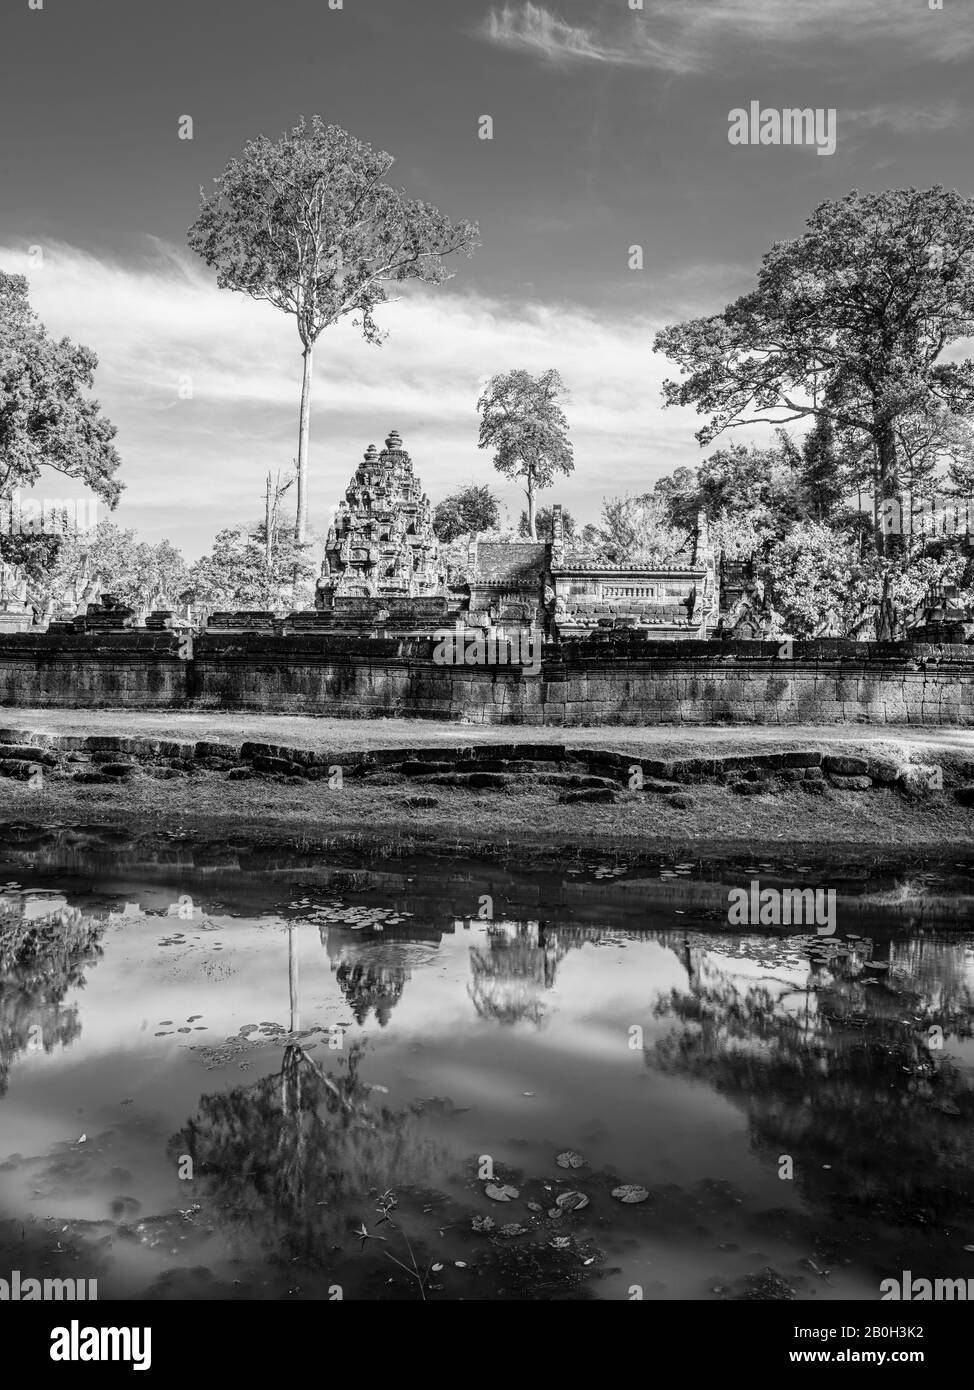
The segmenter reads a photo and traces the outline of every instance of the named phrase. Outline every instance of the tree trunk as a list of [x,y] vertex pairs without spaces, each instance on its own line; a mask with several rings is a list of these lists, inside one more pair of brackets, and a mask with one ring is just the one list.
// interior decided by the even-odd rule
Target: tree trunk
[[537,541],[535,514],[534,477],[533,472],[529,467],[527,475],[527,489],[529,536],[531,541]]
[[299,975],[297,954],[294,939],[294,928],[289,926],[288,933],[289,955],[289,993],[290,1015],[290,1030],[292,1035],[297,1032],[300,1027],[300,1019],[298,995],[298,981]]
[[[904,548],[904,519],[898,472],[895,432],[891,424],[885,421],[877,427],[875,436],[877,448],[877,504],[881,516],[891,516],[894,529],[888,532],[881,524],[877,529],[877,547],[879,555],[891,557],[901,554]],[[894,504],[884,512],[884,505],[888,503]]]
[[308,343],[303,352],[303,369],[297,465],[297,502],[295,532],[295,540],[298,545],[305,544],[307,528],[307,504],[308,452],[310,429],[310,413],[313,359],[313,345]]
[[266,576],[267,606],[270,606],[272,585],[272,562],[273,552],[271,490],[272,485],[270,472],[268,472],[266,482],[265,511],[265,562]]

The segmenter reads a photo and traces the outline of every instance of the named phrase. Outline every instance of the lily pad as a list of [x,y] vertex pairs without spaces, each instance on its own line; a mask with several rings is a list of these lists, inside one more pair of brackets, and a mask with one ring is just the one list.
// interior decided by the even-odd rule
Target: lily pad
[[492,1200],[500,1202],[506,1202],[517,1199],[519,1195],[519,1190],[509,1185],[489,1183],[485,1188],[485,1195]]
[[611,1195],[618,1200],[627,1204],[634,1204],[646,1201],[649,1195],[648,1191],[640,1185],[626,1184],[613,1189]]
[[589,1198],[583,1193],[576,1191],[570,1191],[560,1194],[556,1199],[556,1206],[564,1211],[580,1211],[589,1205]]
[[556,1156],[556,1161],[559,1167],[567,1169],[576,1169],[585,1165],[585,1159],[575,1151],[568,1150],[561,1153]]

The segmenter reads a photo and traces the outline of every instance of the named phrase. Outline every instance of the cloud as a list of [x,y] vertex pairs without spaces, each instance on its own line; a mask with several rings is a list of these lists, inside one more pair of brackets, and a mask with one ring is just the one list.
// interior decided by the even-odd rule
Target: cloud
[[[493,44],[527,52],[551,63],[587,63],[654,69],[678,74],[711,71],[726,64],[730,45],[788,52],[800,60],[817,61],[807,48],[820,40],[831,45],[897,45],[905,58],[919,57],[939,61],[957,61],[974,51],[974,29],[947,11],[931,11],[918,0],[645,0],[644,10],[625,10],[621,0],[602,1],[592,21],[593,0],[585,0],[578,24],[531,0],[491,7],[480,33]],[[580,0],[564,0],[570,11]]]
[[605,41],[594,29],[568,24],[544,8],[529,1],[519,8],[509,4],[500,9],[491,9],[484,27],[484,36],[495,44],[533,53],[550,61],[561,62],[578,60],[629,66],[683,67],[678,52],[652,40],[639,28],[637,19],[630,19],[628,29],[619,30],[616,42]]
[[[518,366],[535,372],[556,366],[572,392],[568,412],[575,444],[576,470],[556,494],[578,516],[596,518],[605,491],[644,490],[658,476],[699,457],[692,412],[662,411],[659,388],[672,366],[651,352],[658,319],[629,305],[599,317],[573,305],[515,304],[462,290],[462,264],[456,282],[435,292],[412,293],[378,311],[390,337],[380,349],[367,344],[349,323],[324,332],[317,349],[312,421],[310,488],[312,524],[323,527],[369,442],[380,445],[391,428],[400,429],[426,490],[434,501],[465,480],[491,481],[516,517],[523,503],[519,491],[496,475],[486,452],[478,450],[476,400],[488,376]],[[0,247],[0,267],[30,275],[31,301],[51,333],[89,344],[99,357],[95,392],[117,426],[125,492],[115,519],[155,540],[166,535],[193,557],[208,547],[218,528],[259,517],[267,470],[287,469],[295,454],[300,376],[299,343],[292,319],[266,305],[217,288],[200,267],[173,249],[154,241],[137,265],[104,260],[68,246],[46,246],[42,270],[29,270],[25,251]],[[668,298],[682,309],[688,293],[683,275]],[[700,278],[723,304],[718,280],[701,267]]]
[[974,111],[961,108],[955,99],[927,106],[907,105],[886,103],[859,111],[843,113],[843,121],[851,122],[865,129],[886,128],[900,134],[913,134],[936,133],[951,129],[964,130],[974,121]]

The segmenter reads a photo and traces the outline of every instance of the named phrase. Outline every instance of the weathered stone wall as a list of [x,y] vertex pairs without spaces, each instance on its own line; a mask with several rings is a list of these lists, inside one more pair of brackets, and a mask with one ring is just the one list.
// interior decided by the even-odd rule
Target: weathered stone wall
[[571,643],[550,651],[536,676],[508,666],[444,666],[433,663],[433,639],[366,640],[319,634],[225,634],[197,638],[191,659],[180,660],[179,639],[165,633],[127,631],[96,635],[13,634],[0,636],[0,705],[25,707],[218,708],[361,718],[391,716],[445,719],[461,722],[568,725],[687,723],[846,723],[974,725],[974,647],[863,643],[833,640],[794,644],[791,658],[780,657],[778,643],[655,642],[633,639],[601,644]]
[[187,664],[179,659],[179,641],[169,632],[121,630],[96,635],[29,633],[0,636],[0,706],[160,708],[179,707],[187,702]]

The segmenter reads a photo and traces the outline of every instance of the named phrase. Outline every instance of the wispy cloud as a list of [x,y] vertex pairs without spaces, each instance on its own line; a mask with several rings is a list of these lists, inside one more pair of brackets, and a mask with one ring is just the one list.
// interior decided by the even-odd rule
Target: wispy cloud
[[495,44],[528,52],[552,62],[585,61],[616,65],[692,69],[682,58],[678,50],[655,40],[641,28],[637,18],[630,18],[628,24],[615,29],[611,37],[600,33],[598,29],[569,24],[543,7],[528,1],[520,6],[507,4],[501,9],[491,9],[484,27],[485,37]]
[[847,121],[864,129],[885,128],[900,134],[914,134],[937,133],[952,129],[958,130],[965,129],[974,122],[974,111],[961,107],[955,99],[927,105],[885,103],[859,111],[843,113],[843,122]]
[[730,44],[790,51],[799,61],[816,39],[844,45],[869,44],[898,45],[905,55],[941,61],[959,60],[974,51],[974,30],[960,12],[931,11],[918,0],[759,0],[647,0],[644,10],[630,11],[618,0],[586,0],[575,23],[571,14],[579,0],[564,0],[560,12],[528,0],[492,7],[481,29],[482,36],[494,44],[527,52],[551,63],[576,62],[647,68],[677,73],[704,72],[725,61]]
[[[573,305],[535,303],[519,305],[461,291],[458,282],[437,292],[411,294],[379,311],[390,337],[380,350],[365,343],[350,324],[327,331],[318,343],[312,425],[311,504],[313,524],[323,528],[368,443],[380,444],[391,428],[398,428],[433,501],[463,481],[491,481],[516,517],[523,502],[516,488],[503,482],[477,444],[476,400],[486,377],[518,365],[535,372],[556,366],[573,393],[568,411],[576,449],[576,472],[557,492],[574,514],[595,518],[604,492],[644,489],[655,477],[699,456],[691,414],[661,410],[660,387],[669,365],[651,353],[658,318],[629,304],[598,317]],[[29,272],[25,250],[0,247],[0,267],[30,275],[31,301],[50,331],[89,344],[99,356],[95,393],[116,425],[126,490],[115,519],[154,538],[168,536],[194,556],[208,547],[218,528],[258,517],[267,469],[287,468],[295,453],[300,360],[297,335],[291,318],[241,295],[218,290],[196,264],[171,248],[155,242],[136,266],[103,260],[68,246],[47,246],[43,270]],[[669,307],[685,298],[686,286],[680,278],[662,297]],[[703,266],[699,273],[722,304],[720,286]]]

